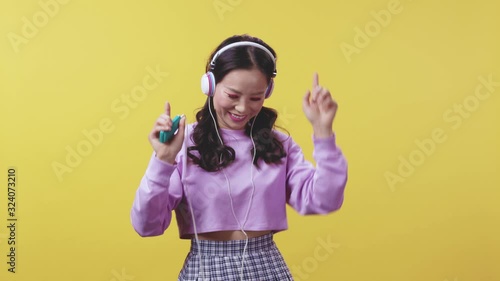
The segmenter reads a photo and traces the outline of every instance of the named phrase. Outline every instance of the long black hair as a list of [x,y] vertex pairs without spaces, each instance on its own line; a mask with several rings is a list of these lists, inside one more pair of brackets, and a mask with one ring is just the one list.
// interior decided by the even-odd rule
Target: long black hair
[[[235,35],[224,40],[212,53],[207,62],[205,72],[211,71],[215,78],[216,84],[222,80],[230,71],[237,69],[258,69],[266,76],[268,84],[274,76],[275,67],[275,63],[266,52],[258,48],[251,46],[240,46],[226,50],[215,60],[216,67],[211,69],[210,62],[217,51],[229,44],[242,41],[250,41],[263,45],[276,57],[275,51],[261,39],[247,35]],[[189,158],[196,164],[205,170],[210,172],[219,170],[231,164],[234,160],[236,155],[234,149],[229,146],[221,144],[216,131],[218,126],[214,123],[210,114],[209,107],[214,108],[212,97],[208,97],[204,105],[196,114],[197,124],[194,129],[192,139],[195,145],[188,147],[187,152]],[[273,130],[278,115],[276,110],[267,107],[263,107],[256,116],[249,120],[245,130],[246,135],[254,139],[256,150],[256,156],[253,164],[258,167],[258,161],[261,157],[266,163],[280,163],[282,158],[287,156],[282,143],[274,134]],[[251,125],[253,121],[253,130],[251,130]],[[249,152],[253,155],[253,149]],[[194,150],[198,153],[193,154]]]

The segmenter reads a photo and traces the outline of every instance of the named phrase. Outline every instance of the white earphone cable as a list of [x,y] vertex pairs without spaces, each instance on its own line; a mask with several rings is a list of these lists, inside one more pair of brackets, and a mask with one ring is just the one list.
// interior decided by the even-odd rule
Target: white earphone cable
[[[201,257],[201,247],[199,241],[197,228],[195,220],[194,213],[191,201],[190,200],[189,192],[187,183],[184,180],[184,175],[186,174],[187,168],[187,159],[184,159],[183,164],[183,171],[182,175],[181,180],[186,191],[186,198],[190,209],[191,217],[193,222],[193,226],[195,237],[195,241],[198,248],[198,252],[197,255],[199,260],[200,266],[199,271],[201,271],[201,274],[202,280],[205,280],[205,275],[202,258]],[[187,157],[187,146],[186,139],[188,136],[188,127],[185,123],[185,127],[184,138],[183,143],[185,151],[185,157]]]
[[[251,176],[250,176],[252,184],[252,191],[249,204],[248,205],[243,224],[242,226],[239,220],[238,220],[236,215],[234,209],[233,201],[231,193],[230,182],[224,170],[222,169],[224,175],[227,183],[228,194],[230,198],[230,202],[232,213],[240,229],[245,236],[245,244],[244,249],[242,255],[242,259],[240,271],[240,279],[243,280],[244,272],[244,266],[245,256],[249,240],[248,235],[244,229],[244,225],[245,226],[248,219],[250,208],[252,204],[255,191],[255,185],[253,179],[253,162],[255,161],[256,153],[256,148],[255,143],[252,136],[253,128],[255,121],[255,116],[251,127],[250,137],[254,148],[253,158],[250,167],[250,172]],[[213,121],[216,128],[216,132],[221,144],[224,144],[222,139],[218,131],[217,124],[215,118],[211,109],[211,102],[209,98],[208,103],[209,111]]]
[[[252,185],[252,192],[250,202],[248,206],[243,226],[244,227],[247,221],[251,204],[252,204],[255,191],[255,185],[253,179],[253,167],[256,155],[256,147],[255,143],[253,139],[253,127],[255,122],[256,116],[255,116],[253,122],[252,120],[252,124],[250,132],[250,136],[254,148],[252,161],[250,167],[250,177]],[[240,279],[243,280],[244,267],[245,255],[247,249],[248,241],[248,236],[245,231],[244,233],[243,227],[242,230],[246,237],[246,241],[242,257],[242,266],[240,272]],[[231,204],[232,202],[232,197],[231,199]],[[234,215],[234,211],[233,209],[233,213]]]
[[208,106],[210,114],[214,123],[215,129],[215,130],[220,141],[222,145],[224,145],[223,141],[220,135],[217,127],[217,123],[215,118],[212,112],[211,107],[211,100],[209,97],[208,102]]

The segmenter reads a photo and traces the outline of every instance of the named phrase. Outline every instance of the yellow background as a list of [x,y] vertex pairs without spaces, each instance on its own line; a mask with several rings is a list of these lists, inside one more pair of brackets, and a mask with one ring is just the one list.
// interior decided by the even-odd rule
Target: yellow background
[[[0,280],[62,280],[85,281],[176,280],[190,243],[179,239],[175,223],[162,237],[140,238],[130,225],[129,212],[135,192],[152,152],[147,136],[166,99],[171,102],[173,114],[184,113],[193,122],[195,110],[205,102],[198,83],[208,55],[223,39],[234,34],[248,33],[267,41],[278,52],[278,73],[274,95],[265,103],[282,113],[279,121],[302,147],[308,159],[312,160],[311,129],[301,111],[301,97],[310,86],[313,72],[318,70],[321,84],[330,89],[340,106],[334,125],[338,141],[349,162],[349,179],[343,209],[331,215],[302,217],[289,208],[289,230],[275,236],[277,243],[297,280],[388,281],[500,281],[500,213],[499,146],[500,76],[499,3],[495,1],[366,0],[362,1],[266,1],[262,0],[176,1],[70,1],[53,5],[51,15],[36,1],[2,0],[0,6],[0,143],[1,206],[0,215]],[[15,274],[7,273],[7,167],[17,167],[17,265]],[[82,131],[98,130],[100,122],[108,122],[112,130],[87,150],[88,155],[58,179],[52,164],[67,165],[68,147],[74,149],[88,141]],[[148,67],[168,74],[138,102],[127,106],[128,114],[111,107],[127,105],[122,100],[149,75]],[[496,85],[485,99],[474,99],[475,90],[490,74]],[[427,154],[416,144],[430,138],[437,129],[441,135]],[[382,26],[375,21],[376,13],[397,9]],[[336,249],[325,257],[326,249],[317,255],[321,240],[333,243]],[[26,21],[40,25],[24,38]],[[368,42],[361,42],[357,29],[371,33]],[[397,170],[409,159],[417,164],[403,172]],[[340,48],[347,45],[358,50],[348,55]],[[455,109],[465,102],[468,108],[461,116]],[[389,182],[387,175],[400,176],[399,181]],[[24,37],[16,46],[11,39]]]

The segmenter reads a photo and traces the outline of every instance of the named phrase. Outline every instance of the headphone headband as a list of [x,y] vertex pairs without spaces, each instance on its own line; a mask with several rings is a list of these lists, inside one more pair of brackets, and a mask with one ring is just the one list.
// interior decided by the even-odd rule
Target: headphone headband
[[260,44],[254,42],[248,41],[242,41],[238,42],[232,43],[226,46],[225,46],[215,53],[210,63],[210,70],[213,70],[215,66],[215,62],[218,57],[224,52],[229,49],[232,48],[240,46],[252,46],[260,49],[266,52],[271,59],[273,60],[274,67],[273,76],[271,77],[275,77],[277,73],[276,66],[276,60],[273,54],[264,46]]

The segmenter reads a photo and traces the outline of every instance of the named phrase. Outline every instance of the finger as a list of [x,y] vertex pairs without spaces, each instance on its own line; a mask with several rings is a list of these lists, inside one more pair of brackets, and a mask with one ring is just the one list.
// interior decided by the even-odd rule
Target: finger
[[165,103],[165,114],[168,116],[170,116],[170,105],[168,101]]
[[172,127],[172,120],[169,118],[166,119],[162,116],[158,118],[154,125],[153,130],[154,131],[157,133],[158,133],[161,131],[170,131]]
[[319,94],[318,101],[319,102],[326,102],[327,100],[327,99],[331,98],[331,96],[329,90],[325,88],[323,88]]
[[304,96],[303,99],[303,103],[305,106],[309,106],[310,102],[311,92],[308,90]]
[[171,141],[171,144],[178,145],[182,146],[183,140],[184,142],[184,137],[186,125],[185,125],[186,120],[185,116],[182,116],[178,127],[177,132],[173,137]]
[[322,95],[318,98],[317,103],[317,105],[321,108],[323,109],[327,107],[329,103],[329,102],[328,98],[323,95]]
[[162,114],[158,120],[159,122],[160,120],[162,124],[172,126],[172,120],[170,116],[166,114]]
[[322,101],[328,108],[333,106],[334,102],[334,100],[329,90],[327,89],[325,89],[324,97]]
[[313,76],[313,80],[312,89],[314,90],[319,84],[319,77],[317,72],[315,72]]
[[319,98],[320,94],[323,90],[323,88],[322,87],[318,85],[318,87],[317,85],[315,89],[314,87],[312,94],[312,99],[311,97],[312,102],[317,102],[318,98]]
[[170,129],[169,127],[160,125],[158,125],[154,127],[154,131],[157,133],[159,133],[161,131],[169,131]]
[[319,106],[321,110],[326,111],[330,110],[334,105],[332,99],[331,99],[327,97],[319,103]]
[[336,101],[332,98],[327,98],[322,105],[323,106],[323,110],[332,110],[336,111],[336,110],[338,106]]
[[155,130],[162,131],[170,131],[172,129],[172,125],[167,123],[156,123],[154,127]]
[[172,122],[171,118],[166,115],[167,114],[162,114],[156,121],[155,126],[162,126],[170,129],[171,125],[172,127]]
[[153,140],[158,140],[159,138],[160,130],[161,132],[162,128],[161,126],[155,126],[151,132],[150,133],[150,139]]
[[179,135],[179,138],[182,139],[184,138],[185,128],[185,124],[186,120],[185,116],[182,116],[182,117],[179,123],[178,131],[177,135]]

